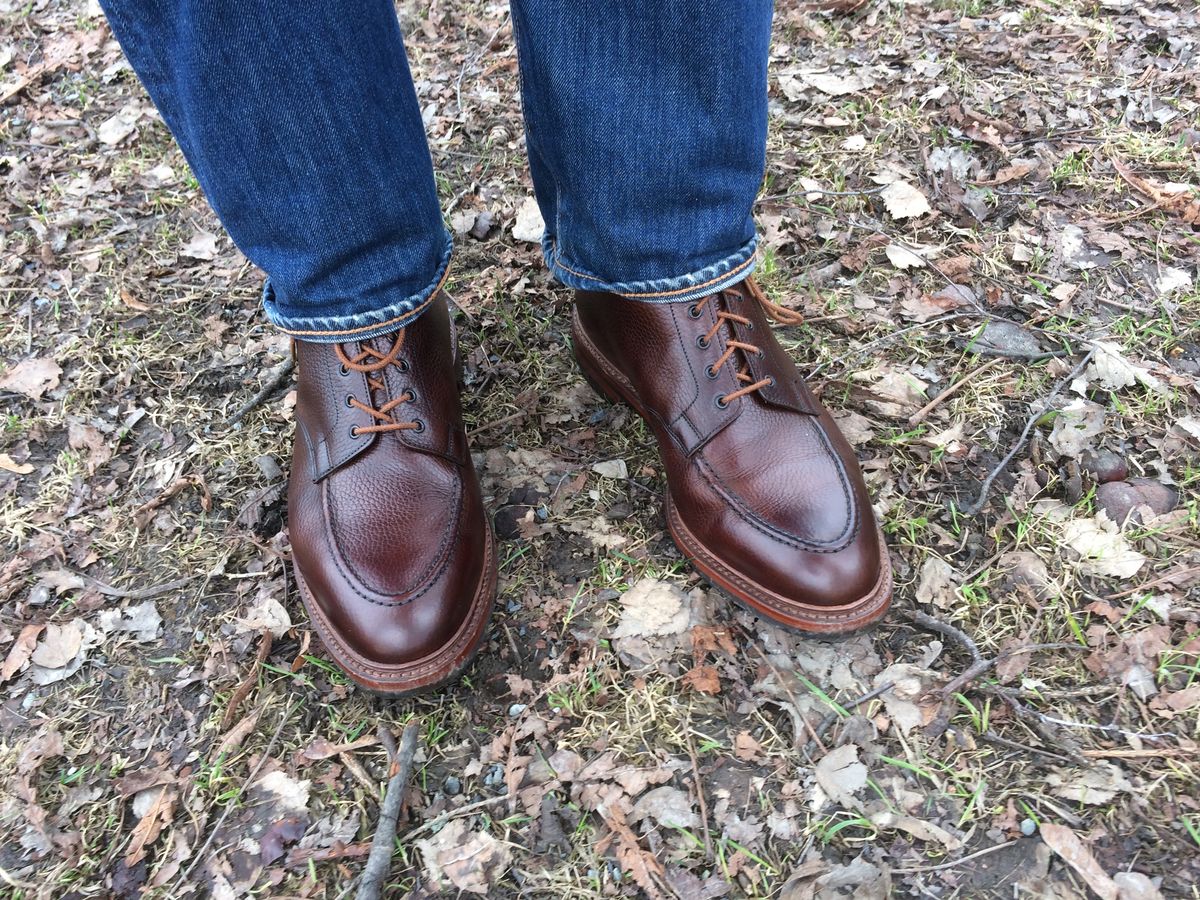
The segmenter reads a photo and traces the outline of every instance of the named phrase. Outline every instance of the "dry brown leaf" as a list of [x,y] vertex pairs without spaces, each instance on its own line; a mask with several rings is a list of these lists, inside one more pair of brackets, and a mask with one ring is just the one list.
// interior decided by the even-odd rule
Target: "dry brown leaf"
[[684,791],[674,787],[665,785],[646,792],[635,804],[630,815],[630,821],[636,823],[648,817],[662,827],[691,829],[700,827],[700,820],[693,808],[692,801]]
[[758,741],[747,731],[742,731],[736,735],[733,746],[734,755],[737,759],[745,761],[752,761],[760,759],[762,748]]
[[694,667],[682,678],[683,682],[697,692],[713,695],[720,694],[721,686],[717,671],[712,665],[702,664]]
[[9,472],[20,475],[31,474],[34,470],[34,466],[27,463],[17,463],[8,453],[0,453],[0,469]]
[[38,401],[48,390],[52,390],[59,385],[62,369],[56,361],[50,358],[33,358],[22,361],[12,368],[0,379],[0,390],[6,390],[21,394]]
[[[147,798],[148,807],[142,815],[131,836],[124,860],[126,867],[132,867],[142,861],[161,833],[164,827],[172,821],[177,797],[176,791],[171,786],[147,789],[146,793],[155,792]],[[136,810],[139,805],[137,796],[133,802]]]
[[857,809],[861,805],[854,795],[866,785],[868,776],[868,768],[859,761],[857,745],[846,743],[829,752],[817,763],[815,774],[818,782],[830,799],[847,809]]
[[491,887],[507,870],[511,862],[511,854],[507,846],[485,831],[472,832],[463,820],[452,820],[433,837],[415,842],[421,852],[427,874],[433,883],[442,886],[448,883],[458,890],[485,896]]
[[1105,873],[1088,848],[1070,828],[1053,823],[1043,823],[1038,830],[1046,844],[1080,875],[1092,890],[1096,892],[1103,900],[1118,900],[1119,890],[1115,882]]
[[38,637],[45,626],[31,624],[23,627],[0,668],[0,684],[7,681],[26,666],[31,657]]
[[930,212],[931,208],[926,197],[918,188],[904,181],[895,181],[888,185],[881,194],[882,198],[889,213],[893,218],[902,219],[922,216]]

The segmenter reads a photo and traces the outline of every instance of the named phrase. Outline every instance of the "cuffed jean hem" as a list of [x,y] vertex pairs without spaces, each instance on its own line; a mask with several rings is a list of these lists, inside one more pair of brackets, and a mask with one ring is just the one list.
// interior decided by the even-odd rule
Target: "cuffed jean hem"
[[708,266],[690,273],[670,278],[625,282],[610,282],[564,260],[551,237],[545,234],[542,244],[544,258],[554,277],[564,284],[578,290],[598,291],[617,294],[629,299],[658,303],[694,301],[722,290],[745,279],[753,272],[757,264],[756,250],[758,239],[756,235],[735,252]]
[[263,289],[263,306],[268,319],[280,330],[296,338],[317,343],[337,343],[354,340],[363,340],[392,332],[408,325],[429,307],[447,278],[453,243],[447,233],[446,243],[433,280],[419,292],[378,309],[350,315],[318,316],[290,316],[280,312],[269,278]]

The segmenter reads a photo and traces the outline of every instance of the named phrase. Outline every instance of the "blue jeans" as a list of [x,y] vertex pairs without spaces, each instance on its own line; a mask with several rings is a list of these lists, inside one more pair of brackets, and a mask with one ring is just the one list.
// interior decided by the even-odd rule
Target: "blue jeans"
[[[101,0],[113,30],[236,245],[269,275],[263,295],[267,316],[284,331],[308,340],[332,342],[387,333],[417,316],[445,277],[451,253],[417,101],[392,0],[289,2],[282,0]],[[512,0],[531,173],[546,228],[543,244],[546,261],[557,279],[572,287],[605,291],[653,302],[693,300],[743,279],[754,266],[756,237],[751,210],[764,171],[770,0],[662,0]]]

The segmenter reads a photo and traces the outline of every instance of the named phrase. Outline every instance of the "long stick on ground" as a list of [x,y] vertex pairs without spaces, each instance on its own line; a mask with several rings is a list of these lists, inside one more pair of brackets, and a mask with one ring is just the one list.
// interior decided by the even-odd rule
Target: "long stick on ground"
[[392,775],[389,780],[372,845],[356,896],[356,900],[379,900],[389,875],[398,818],[410,776],[417,747],[417,724],[411,721],[404,729],[399,749],[394,756],[391,767]]

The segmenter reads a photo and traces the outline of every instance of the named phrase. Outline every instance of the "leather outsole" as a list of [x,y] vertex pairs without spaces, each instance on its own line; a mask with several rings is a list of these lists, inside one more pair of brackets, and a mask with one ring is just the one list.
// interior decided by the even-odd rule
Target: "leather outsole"
[[467,616],[451,640],[440,649],[420,659],[401,664],[381,664],[367,659],[355,651],[346,643],[315,601],[298,566],[292,565],[302,599],[314,628],[332,660],[361,688],[383,697],[398,698],[424,692],[453,680],[465,670],[475,655],[484,637],[496,594],[498,571],[494,534],[489,521],[482,574]]
[[[668,492],[665,503],[668,530],[679,549],[699,571],[720,589],[756,613],[797,631],[831,637],[847,636],[870,627],[884,615],[890,606],[893,596],[891,563],[885,548],[881,556],[880,572],[873,588],[867,595],[851,603],[834,606],[813,604],[780,595],[754,582],[707,548],[689,531],[676,510]],[[609,367],[583,332],[577,313],[572,311],[573,353],[584,377],[597,393],[613,402],[627,403],[646,421],[650,419],[638,400],[632,385],[626,384],[617,372],[607,373]]]

